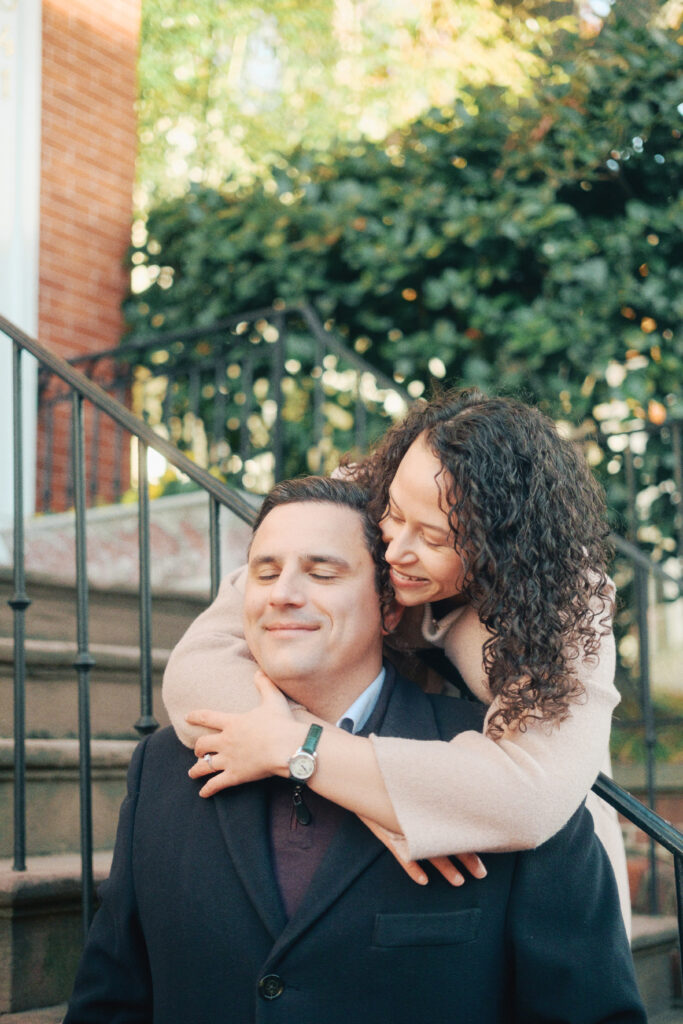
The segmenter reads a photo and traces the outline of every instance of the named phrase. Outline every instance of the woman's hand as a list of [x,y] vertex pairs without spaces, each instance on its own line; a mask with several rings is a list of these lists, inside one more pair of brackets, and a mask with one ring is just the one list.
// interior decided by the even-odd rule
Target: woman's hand
[[[412,880],[421,885],[428,885],[428,876],[418,861],[413,860],[409,861],[405,860],[398,852],[390,832],[368,818],[360,816],[362,821],[387,848]],[[461,886],[465,881],[465,877],[449,857],[441,856],[428,859],[434,868],[453,886]],[[474,877],[480,879],[486,877],[487,872],[483,863],[477,854],[456,854],[457,859],[470,873]]]
[[254,681],[261,698],[261,705],[245,714],[229,714],[208,710],[193,711],[187,717],[188,723],[216,731],[198,737],[194,750],[199,761],[187,773],[194,779],[212,775],[200,791],[199,796],[209,797],[226,788],[278,774],[287,774],[287,758],[304,741],[306,729],[294,718],[286,697],[262,672],[256,671]]

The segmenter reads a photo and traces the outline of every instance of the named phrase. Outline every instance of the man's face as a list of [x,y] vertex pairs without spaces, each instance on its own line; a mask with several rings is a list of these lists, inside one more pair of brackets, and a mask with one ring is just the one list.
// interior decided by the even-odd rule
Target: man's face
[[303,502],[276,506],[264,519],[253,538],[249,554],[244,615],[246,640],[261,669],[286,693],[323,715],[320,696],[334,693],[341,704],[339,715],[374,678],[381,668],[382,623],[375,583],[375,564],[364,542],[361,518],[352,508],[321,502]]

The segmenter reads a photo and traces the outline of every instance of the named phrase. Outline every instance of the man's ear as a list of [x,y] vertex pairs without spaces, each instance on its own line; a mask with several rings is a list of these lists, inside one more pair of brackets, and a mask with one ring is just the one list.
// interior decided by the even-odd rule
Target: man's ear
[[383,618],[383,623],[382,634],[385,636],[395,631],[402,616],[405,608],[394,600],[389,607],[384,611]]

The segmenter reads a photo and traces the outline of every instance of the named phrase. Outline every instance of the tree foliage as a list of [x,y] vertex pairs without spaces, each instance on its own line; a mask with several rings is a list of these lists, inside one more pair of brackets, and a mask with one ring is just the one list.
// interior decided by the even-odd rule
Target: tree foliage
[[310,299],[357,350],[383,369],[408,382],[438,378],[523,391],[556,416],[578,421],[619,401],[624,418],[681,415],[682,350],[673,335],[683,307],[683,273],[681,269],[680,116],[676,108],[679,54],[674,31],[612,19],[592,41],[567,37],[565,52],[535,93],[512,106],[500,87],[472,89],[451,107],[435,110],[377,143],[343,144],[320,157],[301,147],[273,172],[274,179],[233,193],[199,186],[149,211],[146,237],[132,252],[133,265],[153,283],[125,304],[129,324],[136,333],[204,323],[279,299]]
[[144,0],[139,75],[139,115],[138,205],[145,212],[151,202],[183,192],[190,183],[233,190],[257,177],[268,179],[270,172],[296,145],[324,151],[337,137],[349,140],[382,139],[393,128],[417,117],[431,107],[451,103],[464,86],[496,83],[514,95],[529,89],[534,76],[547,69],[548,38],[562,29],[573,2],[539,0],[505,3],[489,0],[331,0],[306,5],[294,0]]

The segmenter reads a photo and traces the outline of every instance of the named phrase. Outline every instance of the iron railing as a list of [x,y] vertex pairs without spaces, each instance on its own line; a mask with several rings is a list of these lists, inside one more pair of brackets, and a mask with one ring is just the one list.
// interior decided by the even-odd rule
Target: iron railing
[[[75,663],[79,687],[79,728],[82,886],[84,928],[89,927],[94,905],[92,854],[92,816],[90,758],[89,674],[94,664],[88,641],[88,584],[85,561],[86,541],[86,505],[84,403],[88,402],[121,429],[138,439],[138,492],[140,599],[140,690],[141,712],[135,728],[143,735],[157,728],[152,709],[151,656],[151,604],[149,550],[149,513],[147,467],[147,449],[151,447],[205,492],[209,501],[211,598],[215,597],[220,577],[220,542],[218,526],[221,506],[226,506],[245,522],[252,523],[255,513],[248,500],[220,482],[86,376],[0,316],[0,329],[13,343],[14,449],[14,593],[9,602],[14,612],[14,870],[21,871],[26,869],[26,779],[25,734],[26,641],[25,614],[31,600],[26,591],[23,524],[24,520],[22,412],[22,355],[26,351],[63,383],[70,393],[72,413],[72,443],[71,447],[76,539],[77,613],[78,654]],[[600,775],[593,789],[673,856],[676,883],[679,941],[683,949],[683,834],[606,777]],[[663,574],[669,582],[678,583],[628,542],[619,540],[620,549],[645,573]],[[641,646],[641,659],[647,656],[647,640]]]
[[[345,346],[309,305],[301,303],[247,311],[210,325],[128,339],[118,348],[69,360],[112,395],[126,400],[151,425],[229,483],[263,494],[276,480],[305,471],[329,471],[352,445],[361,450],[416,398],[415,383],[408,394],[400,382],[378,372],[361,354]],[[658,426],[616,407],[602,406],[595,431],[577,438],[619,512],[628,536],[613,535],[621,605],[614,625],[618,640],[637,636],[637,657],[619,659],[619,685],[626,698],[614,724],[620,743],[644,734],[647,804],[655,809],[657,722],[652,698],[649,618],[665,587],[680,598],[682,581],[664,570],[661,561],[683,555],[683,464],[682,423],[672,420]],[[39,373],[41,432],[48,450],[60,409],[69,408],[69,389],[45,367]],[[105,488],[96,454],[101,441],[100,412],[92,417],[88,488],[90,505]],[[110,441],[115,476],[107,497],[115,501],[128,486],[121,473],[124,449],[122,429],[116,427]],[[41,474],[42,490],[39,507],[46,511],[54,507],[53,462],[47,449]],[[649,911],[658,912],[658,869],[654,843],[650,843]],[[69,508],[74,500],[71,472],[62,499]],[[669,728],[683,724],[683,716],[669,715]],[[646,511],[640,497],[648,496]]]
[[[362,450],[407,408],[410,397],[400,384],[372,366],[361,354],[347,347],[321,322],[311,306],[300,304],[248,311],[202,328],[157,333],[151,337],[129,338],[118,348],[68,360],[115,398],[133,408],[149,424],[229,484],[264,495],[275,481],[304,472],[324,472],[336,466],[340,454],[353,448]],[[74,504],[70,478],[61,492],[56,486],[52,440],[56,435],[55,424],[70,400],[68,388],[46,367],[39,370],[40,435],[44,440],[38,510],[51,511]],[[91,505],[101,492],[110,500],[118,500],[129,485],[120,474],[112,481],[103,482],[95,455],[103,412],[93,414],[89,491]],[[121,465],[124,448],[121,431],[116,429],[110,443],[115,452],[115,474]]]

